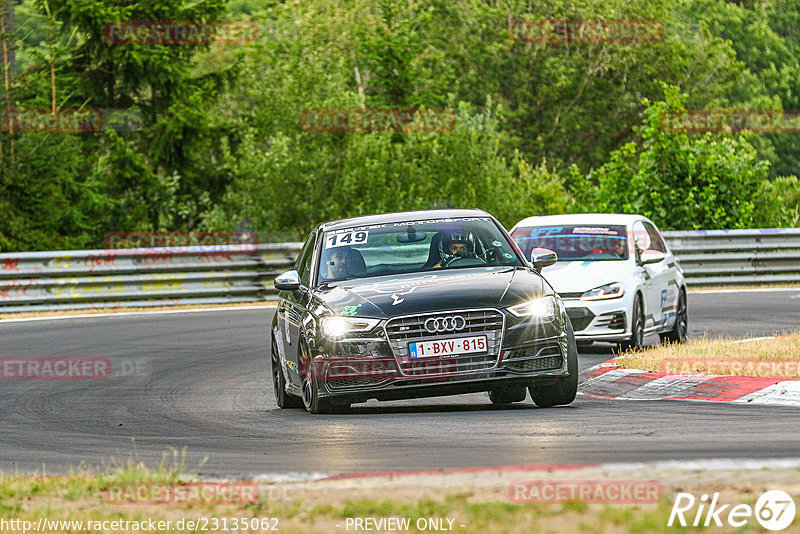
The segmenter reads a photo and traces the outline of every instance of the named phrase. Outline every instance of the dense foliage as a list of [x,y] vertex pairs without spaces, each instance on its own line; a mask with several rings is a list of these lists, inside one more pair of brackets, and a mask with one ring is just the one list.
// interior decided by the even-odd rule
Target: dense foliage
[[[119,116],[134,116],[133,127],[113,128],[107,124],[100,132],[21,132],[3,125],[0,138],[0,251],[100,247],[106,232],[157,230],[255,230],[267,241],[297,240],[318,221],[374,212],[453,206],[485,208],[510,226],[524,216],[575,211],[643,212],[666,229],[796,226],[800,223],[800,185],[793,175],[800,161],[800,139],[793,133],[668,133],[659,126],[662,112],[689,109],[800,109],[800,1],[644,0],[572,3],[513,0],[353,0],[346,2],[322,0],[129,0],[23,0],[4,3],[2,63],[6,82],[0,91],[3,116],[22,110],[113,109]],[[515,41],[509,31],[510,19],[601,19],[652,20],[663,27],[663,39],[644,43],[543,43]],[[260,28],[258,41],[247,44],[116,44],[103,32],[109,22],[133,20],[253,21]],[[303,130],[300,119],[304,109],[451,109],[457,118],[451,131],[325,132]]]

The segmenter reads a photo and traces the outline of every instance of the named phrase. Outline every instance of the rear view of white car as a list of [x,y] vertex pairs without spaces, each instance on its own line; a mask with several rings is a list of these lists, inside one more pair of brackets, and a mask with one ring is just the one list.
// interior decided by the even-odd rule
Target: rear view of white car
[[542,274],[563,300],[579,343],[587,344],[594,341],[618,342],[623,349],[640,347],[646,334],[658,333],[663,341],[685,342],[688,322],[686,288],[682,270],[655,225],[644,216],[607,214],[571,214],[525,218],[510,231],[512,236],[528,258],[534,248],[550,249],[557,253],[559,261]]

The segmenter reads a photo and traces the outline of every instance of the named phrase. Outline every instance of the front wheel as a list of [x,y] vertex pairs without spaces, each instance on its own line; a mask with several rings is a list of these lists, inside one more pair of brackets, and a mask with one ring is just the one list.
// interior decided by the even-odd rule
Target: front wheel
[[634,300],[634,304],[632,310],[632,333],[630,338],[620,343],[620,351],[637,350],[643,347],[644,343],[644,325],[645,319],[641,296],[638,292]]
[[565,405],[573,402],[577,394],[578,378],[578,356],[577,347],[571,322],[567,318],[568,345],[567,356],[568,376],[563,378],[559,378],[557,383],[541,387],[529,386],[528,390],[534,403],[538,406],[544,408],[560,405]]
[[668,332],[660,336],[662,342],[679,343],[683,343],[686,341],[688,328],[688,313],[687,300],[685,290],[681,289],[679,295],[676,313],[676,319],[673,328]]
[[333,413],[337,408],[341,409],[345,406],[337,406],[328,398],[324,398],[320,396],[320,386],[321,380],[318,367],[303,346],[301,346],[302,355],[301,361],[304,368],[303,377],[302,402],[308,412],[314,414],[320,414]]
[[277,345],[273,332],[271,348],[271,363],[274,393],[277,405],[282,409],[303,408],[303,401],[298,397],[287,392],[286,389],[286,380],[282,371],[277,349]]

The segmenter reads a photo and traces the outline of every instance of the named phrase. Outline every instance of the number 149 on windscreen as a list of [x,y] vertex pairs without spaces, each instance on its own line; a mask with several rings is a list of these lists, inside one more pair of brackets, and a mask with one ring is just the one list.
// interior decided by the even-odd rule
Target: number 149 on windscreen
[[328,249],[342,246],[362,244],[367,242],[368,238],[368,231],[355,231],[353,232],[347,232],[329,235],[327,236],[325,248]]

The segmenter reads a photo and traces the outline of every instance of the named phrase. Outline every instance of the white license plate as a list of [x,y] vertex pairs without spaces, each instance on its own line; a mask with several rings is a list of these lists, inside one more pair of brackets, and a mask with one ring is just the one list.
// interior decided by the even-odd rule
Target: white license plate
[[487,352],[488,348],[486,335],[469,337],[445,339],[435,341],[417,342],[409,343],[409,348],[410,358],[446,357],[463,354]]

